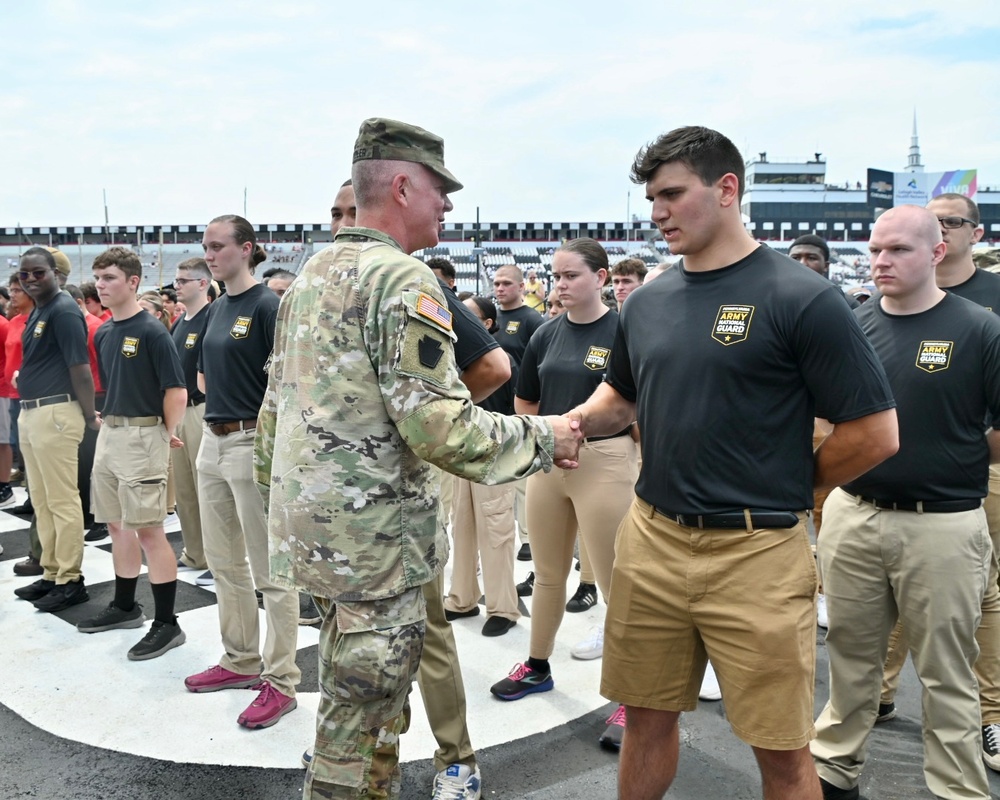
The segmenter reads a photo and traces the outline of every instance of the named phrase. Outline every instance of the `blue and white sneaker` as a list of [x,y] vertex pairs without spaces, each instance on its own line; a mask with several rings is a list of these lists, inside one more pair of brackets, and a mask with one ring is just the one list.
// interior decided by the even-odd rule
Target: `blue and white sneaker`
[[481,794],[481,777],[478,765],[474,770],[465,764],[451,764],[435,776],[433,785],[432,800],[480,800]]

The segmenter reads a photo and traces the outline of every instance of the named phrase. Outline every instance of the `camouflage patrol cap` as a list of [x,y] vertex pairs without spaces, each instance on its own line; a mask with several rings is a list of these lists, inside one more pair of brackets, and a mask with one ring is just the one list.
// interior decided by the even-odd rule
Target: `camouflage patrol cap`
[[443,139],[419,127],[387,118],[369,118],[362,123],[355,144],[353,162],[365,160],[395,160],[420,163],[445,180],[445,190],[450,193],[464,188],[444,166],[444,146]]
[[1000,271],[1000,248],[986,248],[984,249],[978,249],[974,250],[972,255],[973,261],[977,267],[994,272]]
[[55,262],[57,271],[67,277],[71,274],[72,266],[69,258],[64,253],[57,249],[52,247],[46,247],[45,249],[51,253]]

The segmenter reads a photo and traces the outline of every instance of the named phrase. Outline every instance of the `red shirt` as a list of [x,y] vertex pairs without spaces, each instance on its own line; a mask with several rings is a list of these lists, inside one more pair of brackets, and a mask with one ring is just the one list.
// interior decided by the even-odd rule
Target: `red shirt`
[[[0,397],[8,398],[11,397],[12,388],[8,380],[4,376],[6,358],[5,351],[0,351]],[[0,313],[0,340],[5,343],[10,322]]]
[[4,350],[5,356],[3,370],[3,379],[0,383],[0,391],[6,391],[6,394],[0,394],[0,396],[16,399],[20,396],[12,385],[13,372],[20,370],[22,359],[22,336],[29,314],[19,314],[9,320],[6,334]]
[[[100,321],[102,323],[112,318],[113,315],[111,309],[106,309],[104,313],[101,314],[98,318]],[[94,316],[89,314],[88,314],[88,316]]]
[[94,343],[95,331],[105,323],[102,319],[91,314],[84,312],[88,333],[88,348],[90,364],[93,378],[95,392],[99,393],[103,391],[100,381],[99,374],[97,355]]

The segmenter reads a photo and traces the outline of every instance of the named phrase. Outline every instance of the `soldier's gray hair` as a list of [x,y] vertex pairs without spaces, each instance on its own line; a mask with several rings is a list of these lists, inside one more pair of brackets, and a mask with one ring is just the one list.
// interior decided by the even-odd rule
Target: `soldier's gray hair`
[[359,208],[375,206],[388,194],[393,178],[397,175],[403,173],[411,176],[422,167],[418,164],[396,160],[363,160],[354,163],[352,167],[352,182],[355,193],[356,203]]

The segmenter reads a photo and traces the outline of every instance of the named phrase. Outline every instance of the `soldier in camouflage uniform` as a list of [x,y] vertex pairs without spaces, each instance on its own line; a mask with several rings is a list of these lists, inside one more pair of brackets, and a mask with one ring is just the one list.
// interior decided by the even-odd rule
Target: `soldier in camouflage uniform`
[[421,585],[437,577],[447,558],[447,539],[438,515],[441,469],[485,484],[511,481],[575,458],[580,436],[566,419],[491,415],[474,406],[454,364],[452,319],[436,279],[425,265],[406,254],[436,244],[442,215],[453,207],[446,195],[462,187],[443,166],[443,140],[419,128],[391,120],[371,119],[363,123],[355,148],[353,180],[358,200],[358,227],[341,229],[333,245],[311,258],[287,293],[280,308],[269,380],[257,430],[255,476],[267,500],[272,572],[275,581],[317,595],[323,616],[319,648],[321,694],[314,756],[306,776],[304,798],[395,798],[399,793],[398,740],[409,724],[408,694],[421,654],[425,612]]

